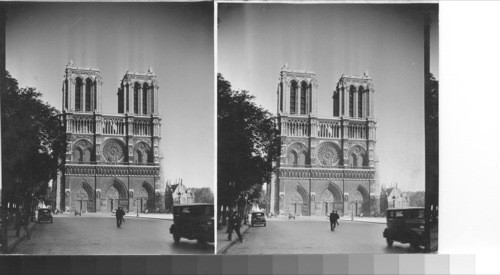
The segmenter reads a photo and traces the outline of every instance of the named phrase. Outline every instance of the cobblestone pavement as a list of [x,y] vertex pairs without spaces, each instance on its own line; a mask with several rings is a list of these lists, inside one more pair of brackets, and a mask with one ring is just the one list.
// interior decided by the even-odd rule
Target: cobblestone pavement
[[333,233],[329,228],[329,221],[326,220],[322,221],[313,220],[309,221],[302,220],[290,221],[274,221],[268,218],[267,223],[267,227],[251,227],[243,237],[243,243],[235,243],[227,250],[225,254],[336,254],[340,253],[353,254],[360,254],[411,253],[409,245],[395,242],[392,248],[388,248],[382,234],[386,224],[363,222],[340,221],[340,225]]
[[37,224],[32,234],[31,240],[24,240],[10,254],[57,255],[118,255],[137,254],[141,255],[150,254],[156,255],[163,254],[214,254],[214,245],[208,244],[199,245],[196,241],[182,240],[177,246],[168,230],[173,221],[167,220],[126,217],[125,222],[120,229],[116,227],[116,218],[112,216],[86,214],[76,217],[70,214],[54,215],[54,222]]

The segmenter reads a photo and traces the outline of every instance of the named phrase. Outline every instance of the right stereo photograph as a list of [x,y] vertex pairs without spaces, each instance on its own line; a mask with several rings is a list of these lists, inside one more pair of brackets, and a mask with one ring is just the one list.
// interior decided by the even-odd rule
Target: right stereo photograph
[[217,36],[218,67],[217,86],[217,254],[338,254],[437,253],[439,175],[438,156],[438,86],[439,78],[438,47],[438,4],[314,4],[218,3]]

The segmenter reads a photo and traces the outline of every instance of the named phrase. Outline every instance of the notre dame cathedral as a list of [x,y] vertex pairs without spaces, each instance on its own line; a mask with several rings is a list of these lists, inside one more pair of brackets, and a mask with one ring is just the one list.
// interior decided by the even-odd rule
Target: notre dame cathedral
[[376,123],[374,117],[374,90],[371,79],[366,71],[363,76],[352,76],[342,75],[333,92],[333,116],[321,118],[317,116],[317,86],[315,73],[304,71],[290,70],[286,64],[280,74],[277,95],[277,124],[281,140],[281,153],[268,191],[270,195],[271,213],[279,214],[314,215],[323,216],[336,209],[340,215],[370,215],[377,212],[376,199],[371,194],[375,193],[375,161],[374,154]]
[[159,185],[160,181],[159,176],[160,167],[159,148],[161,120],[158,111],[158,83],[155,74],[150,67],[147,73],[138,73],[126,72],[118,86],[118,114],[102,114],[102,80],[99,69],[74,67],[71,61],[65,71],[62,92],[62,118],[66,132],[66,140],[67,148],[64,166],[59,175],[57,185],[57,206],[63,211],[96,212],[111,212],[121,206],[126,211],[154,212],[164,210],[164,194]]

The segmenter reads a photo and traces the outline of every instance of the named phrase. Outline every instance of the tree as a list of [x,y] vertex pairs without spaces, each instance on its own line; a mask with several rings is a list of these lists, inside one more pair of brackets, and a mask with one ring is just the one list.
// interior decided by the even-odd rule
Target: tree
[[6,89],[2,90],[1,110],[2,122],[1,126],[2,140],[2,177],[4,198],[2,202],[5,207],[8,202],[19,204],[24,204],[27,209],[31,208],[33,200],[47,193],[48,183],[51,179],[56,180],[57,172],[61,165],[65,150],[65,143],[64,128],[59,117],[59,112],[53,107],[45,103],[41,99],[42,94],[32,87],[19,88],[17,80],[13,78],[6,71]]
[[278,135],[273,118],[269,112],[261,107],[256,105],[254,101],[255,97],[251,95],[246,91],[232,91],[230,82],[224,79],[222,75],[218,74],[218,149],[218,169],[217,173],[218,195],[218,204],[223,207],[222,214],[222,221],[225,221],[225,212],[227,208],[234,207],[238,202],[246,204],[248,200],[259,196],[261,187],[264,182],[270,182],[272,170],[272,161],[279,155],[280,147]]
[[424,207],[425,205],[425,192],[421,191],[416,191],[418,192],[407,192],[409,197],[411,207]]
[[192,191],[195,198],[195,202],[198,203],[214,203],[214,195],[211,189],[207,187],[202,187],[204,188],[192,188]]

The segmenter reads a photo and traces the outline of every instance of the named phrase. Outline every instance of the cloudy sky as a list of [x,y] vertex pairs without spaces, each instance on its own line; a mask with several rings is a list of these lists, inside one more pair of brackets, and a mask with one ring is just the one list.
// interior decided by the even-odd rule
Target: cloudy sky
[[22,87],[28,86],[35,87],[43,93],[43,99],[60,110],[62,106],[61,90],[65,66],[72,59],[75,66],[99,68],[103,79],[103,114],[118,113],[117,89],[126,70],[145,72],[152,66],[159,82],[159,110],[162,117],[161,146],[164,179],[183,178],[185,185],[192,187],[213,187],[214,171],[214,110],[213,5],[209,3],[60,3],[20,3],[7,6],[6,47],[6,68]]
[[[312,71],[316,73],[318,82],[318,116],[332,117],[332,92],[342,74],[361,75],[367,70],[372,78],[375,89],[375,116],[378,123],[376,151],[379,161],[379,179],[382,184],[398,183],[399,187],[405,190],[423,190],[425,173],[424,150],[424,82],[423,19],[410,5],[386,5],[332,4],[311,5],[255,4],[219,4],[218,49],[218,71],[232,83],[234,89],[244,89],[256,96],[256,102],[276,114],[276,92],[280,68],[287,62],[290,69]],[[431,36],[431,72],[439,79],[437,13],[436,9]]]

